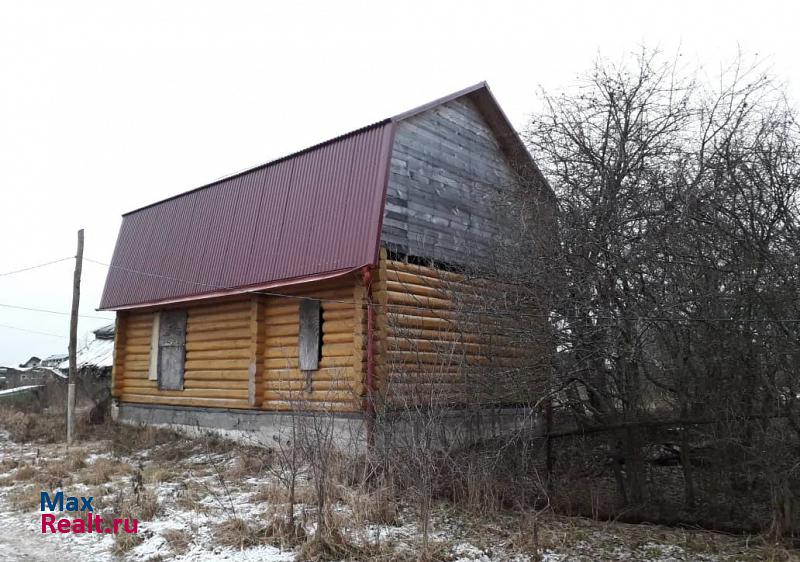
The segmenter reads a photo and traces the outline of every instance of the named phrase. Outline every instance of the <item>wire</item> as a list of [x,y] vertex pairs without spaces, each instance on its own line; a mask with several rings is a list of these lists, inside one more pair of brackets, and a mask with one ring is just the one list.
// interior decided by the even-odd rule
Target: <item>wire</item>
[[[476,315],[504,317],[512,315],[516,318],[558,319],[596,321],[604,320],[616,322],[624,321],[685,322],[701,323],[706,322],[760,323],[800,323],[800,318],[742,318],[720,317],[688,317],[684,318],[659,316],[632,316],[570,315],[544,313],[540,314],[533,314],[520,311],[511,311],[507,313],[482,310],[473,310]],[[232,291],[240,288],[222,286],[185,280],[110,264],[89,258],[83,257],[86,261],[109,268],[119,269],[131,273],[183,283],[211,288],[211,289]],[[314,299],[323,302],[356,305],[361,304],[354,300],[322,298],[255,290],[245,292],[249,294],[304,300]],[[369,304],[375,308],[417,310],[432,311],[431,307],[408,304],[382,304],[373,302]]]
[[14,330],[36,334],[65,339],[68,339],[67,336],[34,330],[32,330],[4,324],[0,324],[0,327]]
[[[29,311],[53,314],[68,316],[72,313],[59,311],[29,307],[0,303],[0,307]],[[97,319],[109,321],[113,321],[113,318],[90,315],[79,314],[78,316],[84,318],[93,319]]]
[[51,261],[35,265],[23,268],[2,273],[0,273],[0,277],[8,276],[14,274],[23,272],[51,265],[69,260],[75,259],[75,255]]

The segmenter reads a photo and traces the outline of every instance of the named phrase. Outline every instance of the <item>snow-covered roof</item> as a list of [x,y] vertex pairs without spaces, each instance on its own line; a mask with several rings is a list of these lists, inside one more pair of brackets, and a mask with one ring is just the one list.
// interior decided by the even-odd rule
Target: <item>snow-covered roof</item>
[[94,334],[97,339],[106,340],[113,340],[115,335],[115,324],[111,323],[100,328],[94,331]]
[[[113,363],[113,358],[114,340],[102,339],[95,339],[87,343],[87,344],[77,352],[77,365],[78,369],[86,366],[95,367],[111,367]],[[69,361],[66,360],[57,365],[61,369],[69,369]]]
[[49,362],[59,360],[59,361],[63,361],[64,359],[68,358],[68,354],[64,353],[60,353],[58,354],[54,354],[47,357],[42,360],[44,362]]

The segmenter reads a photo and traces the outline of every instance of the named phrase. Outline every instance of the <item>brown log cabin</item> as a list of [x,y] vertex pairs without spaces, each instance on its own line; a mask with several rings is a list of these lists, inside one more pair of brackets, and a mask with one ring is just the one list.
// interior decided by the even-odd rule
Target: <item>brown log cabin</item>
[[[99,308],[118,312],[112,386],[116,415],[125,420],[238,429],[257,428],[277,413],[298,408],[324,409],[355,418],[372,415],[377,402],[388,406],[402,399],[427,368],[440,388],[455,387],[458,367],[441,368],[440,355],[442,345],[473,363],[487,360],[479,327],[461,326],[454,332],[453,287],[465,286],[459,267],[486,259],[497,224],[491,201],[493,190],[517,181],[521,168],[538,172],[527,151],[484,82],[457,93],[269,163],[125,214]],[[493,350],[493,361],[516,356],[512,345]]]

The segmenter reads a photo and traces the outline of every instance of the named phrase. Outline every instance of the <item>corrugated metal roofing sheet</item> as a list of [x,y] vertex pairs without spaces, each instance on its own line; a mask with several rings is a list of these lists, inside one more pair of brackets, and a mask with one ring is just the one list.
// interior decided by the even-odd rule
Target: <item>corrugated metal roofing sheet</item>
[[392,140],[392,121],[386,120],[295,154],[124,215],[100,309],[119,309],[247,290],[310,277],[319,278],[373,264],[377,258],[382,211]]
[[505,151],[516,161],[527,163],[541,177],[537,167],[484,81],[475,85],[396,116],[272,162],[125,214],[102,297],[100,309],[124,309],[247,291],[330,277],[376,263],[395,123],[462,96],[469,96],[480,108]]

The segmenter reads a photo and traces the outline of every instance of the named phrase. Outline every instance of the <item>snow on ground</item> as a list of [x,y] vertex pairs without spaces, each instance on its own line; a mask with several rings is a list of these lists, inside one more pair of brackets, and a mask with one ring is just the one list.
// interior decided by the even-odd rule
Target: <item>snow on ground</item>
[[24,392],[31,389],[39,388],[43,388],[43,385],[28,385],[26,386],[21,386],[9,389],[0,390],[0,395],[10,395]]
[[[109,494],[95,499],[96,509],[114,508],[114,494],[129,493],[135,476],[162,469],[164,477],[144,485],[157,498],[162,510],[152,521],[139,521],[140,544],[115,556],[115,538],[108,534],[58,535],[41,533],[41,515],[38,511],[15,510],[10,498],[31,483],[15,476],[25,467],[46,468],[49,463],[65,463],[67,458],[63,445],[24,445],[13,443],[5,433],[0,432],[0,543],[0,560],[19,560],[25,562],[50,562],[56,552],[60,561],[83,560],[145,562],[168,561],[289,562],[296,559],[295,552],[265,545],[242,549],[219,545],[213,534],[215,526],[233,514],[250,522],[266,522],[265,513],[282,507],[252,500],[255,492],[278,483],[262,471],[225,481],[221,476],[239,461],[233,446],[228,453],[194,450],[175,460],[158,462],[155,450],[138,451],[122,457],[110,454],[107,443],[95,442],[80,445],[87,472],[98,463],[121,463],[129,469],[101,485]],[[580,519],[549,517],[541,520],[539,559],[548,562],[614,560],[658,562],[760,560],[759,551],[748,550],[743,540],[706,533],[693,533],[658,527],[606,524]],[[445,508],[435,513],[430,539],[443,553],[440,559],[461,562],[523,562],[536,559],[519,544],[527,531],[521,521],[508,518],[493,521],[474,521]],[[397,554],[418,552],[420,535],[413,511],[407,507],[400,509],[396,526],[371,524],[359,530],[350,529],[353,540],[386,546]],[[95,494],[99,486],[77,480],[63,487],[66,495]],[[313,515],[308,515],[311,506],[299,505],[297,511],[308,532],[313,531]],[[179,549],[167,537],[172,533],[185,537],[185,544]],[[191,489],[196,493],[197,504],[180,500]],[[347,505],[337,505],[335,510],[347,520],[350,511]],[[35,494],[42,484],[34,484]],[[158,447],[172,447],[169,442]]]

